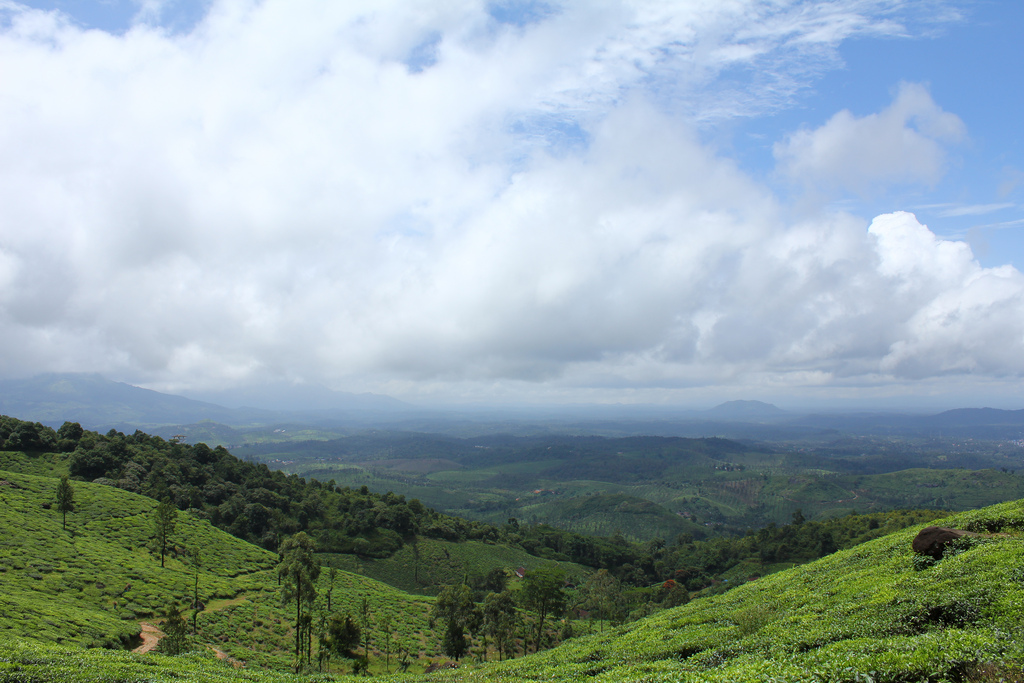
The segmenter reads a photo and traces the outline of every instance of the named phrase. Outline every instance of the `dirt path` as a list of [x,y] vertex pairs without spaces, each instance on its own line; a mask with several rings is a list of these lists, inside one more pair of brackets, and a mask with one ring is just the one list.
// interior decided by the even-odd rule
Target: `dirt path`
[[140,622],[141,631],[140,636],[143,642],[139,647],[132,650],[136,653],[146,653],[155,649],[160,640],[165,634],[152,624],[145,622]]

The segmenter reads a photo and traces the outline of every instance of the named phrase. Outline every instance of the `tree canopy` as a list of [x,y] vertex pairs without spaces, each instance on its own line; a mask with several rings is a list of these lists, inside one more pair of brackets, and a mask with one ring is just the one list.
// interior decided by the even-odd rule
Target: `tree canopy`
[[56,490],[57,509],[63,515],[62,527],[66,529],[66,519],[67,513],[75,511],[74,491],[72,486],[69,481],[67,474],[61,477]]

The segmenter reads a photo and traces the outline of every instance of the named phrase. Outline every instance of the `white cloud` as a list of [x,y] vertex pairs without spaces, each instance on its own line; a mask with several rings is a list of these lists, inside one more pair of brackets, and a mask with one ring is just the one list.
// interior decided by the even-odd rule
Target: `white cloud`
[[[890,13],[872,17],[873,3],[649,3],[571,4],[525,27],[496,23],[481,3],[268,2],[218,2],[194,32],[175,36],[141,24],[121,36],[75,29],[54,14],[7,9],[13,23],[0,37],[0,66],[10,65],[0,87],[0,371],[97,370],[165,386],[215,386],[254,377],[322,380],[341,388],[409,393],[520,392],[539,386],[564,395],[743,382],[826,384],[952,372],[1021,373],[1021,335],[1001,315],[1019,310],[1022,287],[1016,270],[982,270],[964,245],[938,239],[906,213],[867,222],[841,213],[792,221],[772,193],[698,140],[695,122],[775,107],[819,65],[831,64],[837,42],[856,33],[899,32]],[[917,86],[905,86],[887,111],[857,120],[850,115],[790,139],[779,154],[796,178],[814,170],[838,185],[859,186],[882,180],[930,181],[941,168],[941,144],[962,134],[961,124]],[[917,159],[891,161],[880,149],[860,150],[850,141],[878,134]],[[728,67],[765,73],[743,94],[715,80]],[[419,47],[430,43],[434,61],[416,61]],[[985,347],[982,331],[1001,335]]]
[[944,111],[936,105],[923,85],[902,83],[893,104],[881,112],[858,118],[847,110],[840,111],[819,129],[798,131],[774,146],[774,153],[782,173],[798,181],[827,190],[850,190],[863,194],[892,183],[916,183],[935,184],[943,174],[945,163],[944,143],[957,142],[965,136],[964,124],[956,115]]
[[948,205],[940,209],[937,213],[940,217],[952,217],[965,216],[982,215],[1015,207],[1014,203],[994,203],[996,204],[972,205]]

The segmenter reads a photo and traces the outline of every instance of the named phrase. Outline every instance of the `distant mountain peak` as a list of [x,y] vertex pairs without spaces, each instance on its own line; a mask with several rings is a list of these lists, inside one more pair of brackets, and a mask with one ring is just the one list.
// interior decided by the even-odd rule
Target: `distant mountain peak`
[[772,404],[754,400],[733,400],[722,403],[705,412],[705,414],[717,418],[740,419],[765,419],[782,417],[788,415],[787,411],[780,409]]

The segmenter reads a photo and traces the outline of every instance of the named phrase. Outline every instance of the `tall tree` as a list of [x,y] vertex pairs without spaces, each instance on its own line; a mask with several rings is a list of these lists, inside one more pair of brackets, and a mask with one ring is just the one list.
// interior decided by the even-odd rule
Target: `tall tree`
[[327,612],[332,613],[332,595],[335,582],[336,581],[337,571],[335,567],[331,566],[328,572],[328,588],[326,596],[327,600]]
[[601,627],[603,631],[603,621],[607,620],[613,623],[621,623],[626,615],[626,604],[621,584],[618,579],[605,569],[601,569],[589,577],[580,592],[581,601],[579,606],[597,615],[601,621]]
[[519,616],[511,592],[506,589],[499,593],[490,592],[484,599],[483,620],[485,631],[491,637],[498,652],[500,661],[509,653],[511,644],[513,643],[519,620]]
[[472,600],[472,595],[468,586],[464,585],[445,587],[438,595],[431,613],[431,618],[443,621],[445,626],[442,644],[445,654],[458,660],[464,655],[469,645],[465,636],[466,631],[475,632],[479,621],[479,614]]
[[361,598],[360,613],[360,623],[363,639],[363,648],[364,652],[363,659],[367,668],[369,664],[370,644],[370,611],[367,598],[365,596]]
[[187,650],[189,646],[186,621],[176,605],[172,602],[168,607],[163,626],[163,630],[166,637],[160,641],[160,650],[171,655],[181,654]]
[[311,606],[316,598],[316,582],[320,573],[320,566],[315,557],[315,542],[304,532],[300,532],[282,542],[280,551],[282,559],[278,572],[279,578],[283,579],[282,601],[284,605],[294,600],[296,607],[296,647],[295,654],[297,667],[301,668],[302,656],[303,629],[305,625],[303,618],[303,605]]
[[390,656],[391,652],[393,623],[390,614],[384,614],[379,621],[380,635],[383,636],[383,647],[386,659],[386,673],[390,674]]
[[176,528],[178,509],[167,496],[160,502],[154,512],[153,523],[154,543],[160,554],[161,562],[161,567],[165,567],[165,556],[168,543]]
[[537,628],[535,638],[535,652],[539,650],[542,639],[545,618],[550,614],[558,614],[565,610],[566,602],[566,597],[563,590],[565,581],[564,572],[555,565],[548,565],[528,572],[524,578],[522,589],[520,593],[524,606],[533,611],[537,614]]
[[199,546],[194,546],[188,550],[188,556],[194,572],[194,591],[192,609],[193,607],[192,622],[192,632],[194,636],[197,632],[197,620],[200,609],[200,605],[198,597],[199,577],[202,561],[201,550]]
[[57,506],[58,511],[62,513],[63,517],[62,527],[66,530],[66,513],[75,511],[74,496],[74,490],[70,483],[67,475],[64,475],[58,484],[56,492]]

